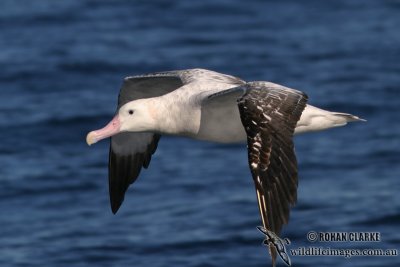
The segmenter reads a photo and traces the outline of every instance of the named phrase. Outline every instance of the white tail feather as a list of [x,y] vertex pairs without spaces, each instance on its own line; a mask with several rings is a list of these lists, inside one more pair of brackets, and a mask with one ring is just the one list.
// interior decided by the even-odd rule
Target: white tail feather
[[346,125],[348,122],[363,121],[367,121],[365,120],[353,115],[345,113],[333,112],[328,111],[309,105],[308,104],[303,112],[301,117],[297,124],[295,131],[295,134],[307,132],[317,131],[321,131],[327,129]]
[[346,122],[363,121],[365,122],[367,120],[358,117],[358,116],[353,115],[351,114],[335,112],[331,112],[332,115],[340,117],[345,119],[346,121]]

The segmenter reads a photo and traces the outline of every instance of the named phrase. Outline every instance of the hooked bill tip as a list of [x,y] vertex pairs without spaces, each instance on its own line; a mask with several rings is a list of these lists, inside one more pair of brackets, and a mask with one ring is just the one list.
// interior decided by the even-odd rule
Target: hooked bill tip
[[97,140],[94,132],[93,131],[89,133],[88,132],[86,139],[86,143],[90,146],[95,143],[97,142]]

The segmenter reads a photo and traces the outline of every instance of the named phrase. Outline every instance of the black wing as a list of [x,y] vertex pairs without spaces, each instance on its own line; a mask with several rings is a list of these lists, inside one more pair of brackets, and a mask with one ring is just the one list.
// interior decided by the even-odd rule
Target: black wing
[[[112,212],[116,213],[123,202],[125,193],[130,184],[136,180],[142,167],[148,168],[152,155],[155,151],[159,140],[161,136],[154,133],[121,133],[111,137],[109,157],[109,192]],[[175,90],[183,85],[179,72],[172,72],[156,73],[147,75],[130,77],[126,78],[120,91],[117,110],[126,103],[138,99],[147,98],[160,96]]]
[[[255,184],[259,208],[264,228],[272,231],[279,236],[283,224],[287,224],[289,217],[289,210],[296,202],[298,181],[297,162],[294,150],[293,137],[294,129],[306,105],[307,95],[299,91],[283,87],[272,83],[262,82],[247,83],[247,91],[238,101],[241,119],[247,133],[249,165]],[[276,249],[270,246],[270,251],[274,266],[276,255]]]

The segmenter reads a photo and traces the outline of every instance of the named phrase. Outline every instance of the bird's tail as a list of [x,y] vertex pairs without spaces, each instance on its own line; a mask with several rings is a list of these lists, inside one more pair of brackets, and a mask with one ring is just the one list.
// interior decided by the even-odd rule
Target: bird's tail
[[366,120],[354,115],[346,113],[334,112],[330,112],[331,117],[332,115],[332,119],[335,123],[335,126],[341,126],[345,125],[349,122],[363,121],[365,122]]
[[320,131],[335,127],[343,126],[350,122],[363,121],[367,121],[351,114],[345,113],[327,111],[310,105],[307,105],[302,114],[300,119],[297,124],[295,131],[296,134],[303,133],[307,132]]

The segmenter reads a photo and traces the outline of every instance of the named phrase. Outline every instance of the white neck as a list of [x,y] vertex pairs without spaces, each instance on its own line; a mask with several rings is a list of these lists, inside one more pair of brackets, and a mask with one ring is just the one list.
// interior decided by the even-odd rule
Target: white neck
[[147,103],[148,107],[148,111],[151,117],[154,118],[156,128],[155,130],[161,133],[175,135],[191,135],[197,133],[200,123],[200,110],[197,108],[192,106],[190,102],[179,101],[174,95],[166,95],[164,96],[148,99]]

